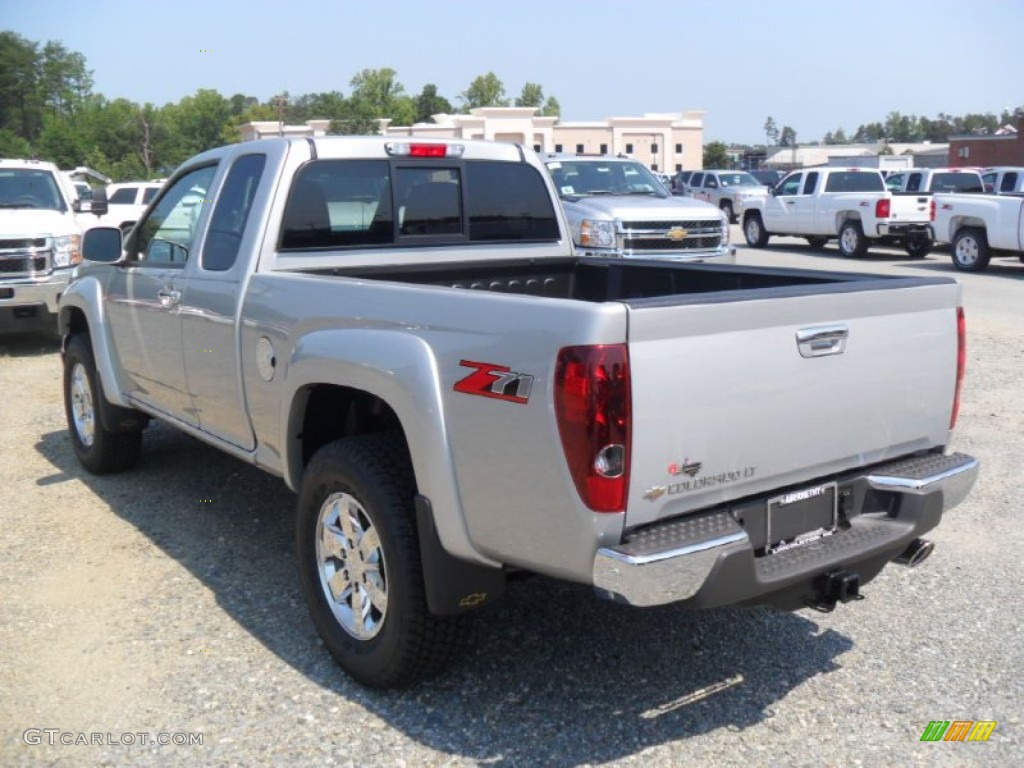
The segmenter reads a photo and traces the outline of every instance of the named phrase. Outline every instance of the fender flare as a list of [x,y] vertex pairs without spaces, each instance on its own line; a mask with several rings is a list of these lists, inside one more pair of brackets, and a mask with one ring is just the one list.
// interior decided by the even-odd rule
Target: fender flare
[[470,540],[464,519],[447,429],[437,361],[433,351],[425,340],[406,331],[349,328],[311,331],[297,340],[288,359],[282,389],[281,432],[283,439],[285,479],[293,490],[299,489],[304,469],[300,438],[305,400],[302,392],[316,385],[342,386],[362,391],[379,398],[393,410],[401,423],[408,445],[419,494],[430,499],[438,536],[446,551],[456,557],[490,567],[500,565],[478,553]]

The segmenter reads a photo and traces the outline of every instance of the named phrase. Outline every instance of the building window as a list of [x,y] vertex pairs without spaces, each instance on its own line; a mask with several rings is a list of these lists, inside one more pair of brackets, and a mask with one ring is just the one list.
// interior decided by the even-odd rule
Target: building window
[[583,154],[584,152],[584,145],[582,144],[577,144],[576,147],[576,153],[579,154]]
[[682,154],[683,152],[683,145],[679,143],[675,144],[675,153],[678,154]]
[[651,151],[652,155],[657,153],[658,151],[658,145],[654,142],[651,146]]
[[683,168],[681,163],[677,163],[675,166],[675,170],[680,173],[683,169]]
[[625,146],[625,153],[628,154],[633,154],[634,150],[633,144],[628,142]]
[[556,144],[555,147],[555,153],[559,153],[563,152],[563,145],[561,144]]
[[538,153],[542,151],[542,146],[539,144],[534,144],[533,147],[534,151]]
[[652,163],[651,170],[656,171],[658,171],[658,165],[655,161],[655,163]]
[[608,154],[608,145],[603,143],[600,146],[600,153],[603,155]]

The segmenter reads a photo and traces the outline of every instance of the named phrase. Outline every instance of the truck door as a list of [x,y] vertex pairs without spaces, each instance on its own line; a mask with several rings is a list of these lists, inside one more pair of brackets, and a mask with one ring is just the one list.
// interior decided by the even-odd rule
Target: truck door
[[268,154],[254,152],[239,156],[233,162],[216,196],[209,224],[195,263],[189,271],[181,306],[184,368],[196,415],[201,429],[244,449],[254,448],[254,437],[246,411],[241,380],[238,316],[243,294],[243,280],[259,246],[260,215],[251,215],[257,200],[265,200],[265,195],[257,195],[262,180],[273,174],[266,173]]
[[766,197],[765,212],[765,224],[770,232],[782,234],[797,233],[801,232],[796,227],[798,222],[797,211],[797,198],[801,195],[803,182],[803,172],[794,172],[785,177],[776,187],[773,194]]
[[138,224],[126,243],[129,263],[111,272],[108,285],[108,322],[116,340],[120,364],[131,397],[190,425],[195,425],[197,421],[186,384],[183,361],[180,306],[185,272],[204,217],[204,206],[216,169],[216,163],[191,169],[170,186],[147,217]]

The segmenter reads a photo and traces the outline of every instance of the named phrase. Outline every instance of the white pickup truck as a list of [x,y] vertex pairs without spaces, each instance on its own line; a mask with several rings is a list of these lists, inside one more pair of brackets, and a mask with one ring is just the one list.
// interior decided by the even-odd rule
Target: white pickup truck
[[[500,598],[508,575],[530,572],[592,585],[601,597],[639,606],[672,603],[694,608],[743,603],[826,610],[860,597],[860,589],[892,560],[914,566],[932,550],[922,536],[969,492],[979,462],[948,451],[964,369],[965,329],[958,282],[946,276],[876,276],[636,258],[580,257],[550,177],[532,150],[509,143],[367,137],[251,141],[207,152],[178,168],[126,239],[117,227],[92,227],[83,238],[84,262],[61,299],[65,406],[71,447],[86,471],[125,471],[141,457],[145,423],[155,417],[279,477],[298,493],[297,564],[313,621],[331,654],[358,680],[375,686],[398,686],[434,671],[456,649],[464,614]],[[710,214],[716,246],[723,217],[714,207],[690,201]],[[102,215],[106,196],[98,189],[93,210]]]
[[933,240],[952,243],[951,252],[953,264],[957,269],[968,272],[979,272],[986,269],[994,252],[1004,252],[1009,255],[1017,255],[1024,263],[1024,197],[1009,195],[984,195],[938,194],[933,197],[931,211],[931,228]]
[[81,260],[80,245],[82,225],[77,216],[81,206],[71,180],[52,163],[32,160],[4,159],[0,161],[0,332],[57,328],[56,314],[59,297],[67,284],[72,267]]
[[928,232],[928,199],[894,195],[886,190],[884,178],[878,170],[853,168],[818,168],[792,172],[770,191],[768,197],[746,200],[742,216],[743,231],[749,246],[757,248],[764,247],[772,235],[804,236],[812,247],[823,247],[830,239],[837,238],[840,252],[847,257],[864,256],[873,241],[898,241],[912,258],[922,258],[930,252],[933,243]]

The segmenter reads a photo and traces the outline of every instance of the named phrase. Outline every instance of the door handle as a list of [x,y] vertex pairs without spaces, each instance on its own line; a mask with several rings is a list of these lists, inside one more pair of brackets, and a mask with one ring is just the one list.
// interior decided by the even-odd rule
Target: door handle
[[848,335],[848,328],[842,324],[802,329],[796,332],[796,338],[800,355],[805,358],[842,354],[845,350],[845,346]]
[[787,201],[785,201],[787,205],[794,205],[795,203],[795,201],[789,200]]
[[171,287],[160,288],[157,294],[161,306],[168,309],[177,305],[181,299],[181,292]]

